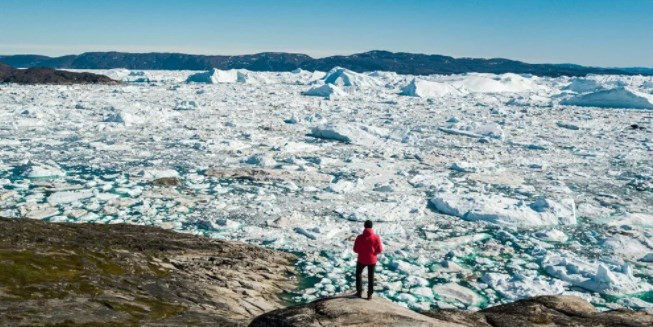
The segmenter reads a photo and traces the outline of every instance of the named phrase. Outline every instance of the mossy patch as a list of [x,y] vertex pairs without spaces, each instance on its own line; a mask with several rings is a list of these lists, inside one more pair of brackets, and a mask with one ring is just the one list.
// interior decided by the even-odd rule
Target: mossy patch
[[[71,249],[50,248],[36,251],[32,249],[14,250],[0,249],[0,285],[6,294],[11,295],[15,299],[41,299],[62,298],[79,295],[94,296],[102,293],[102,284],[113,277],[126,274],[135,269],[123,264],[119,263],[117,259],[96,251],[81,249]],[[138,273],[159,276],[165,275],[166,271],[157,265],[149,263],[145,268],[140,268]]]

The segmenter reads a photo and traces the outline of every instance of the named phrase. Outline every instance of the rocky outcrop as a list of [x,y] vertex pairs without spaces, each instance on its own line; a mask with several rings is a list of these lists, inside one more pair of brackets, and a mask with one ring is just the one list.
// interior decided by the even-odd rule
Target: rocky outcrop
[[318,326],[426,326],[441,326],[446,327],[465,326],[460,324],[440,320],[420,314],[381,298],[376,297],[370,301],[352,296],[341,296],[322,299],[306,304],[273,311],[258,317],[251,322],[250,327],[283,327]]
[[543,296],[492,307],[476,312],[453,310],[436,310],[418,313],[378,297],[370,301],[350,296],[343,296],[321,299],[311,303],[287,307],[280,295],[297,287],[297,280],[293,266],[293,255],[241,243],[216,240],[194,235],[173,232],[150,226],[48,223],[29,219],[0,219],[0,326],[246,326],[286,327],[299,326],[449,326],[481,327],[544,326],[636,327],[653,326],[653,315],[624,309],[601,312],[580,298],[568,296]]
[[353,297],[343,296],[318,300],[311,303],[273,311],[258,317],[251,322],[250,327],[340,326],[346,325],[365,326],[423,326],[508,327],[566,326],[609,327],[625,326],[632,327],[653,327],[653,315],[626,309],[600,312],[589,303],[577,297],[569,296],[542,296],[493,307],[477,312],[468,312],[456,310],[435,310],[419,314],[385,300],[376,298],[370,301]]
[[58,70],[50,68],[41,68],[15,69],[9,66],[0,63],[0,83],[35,84],[56,84],[60,85],[79,84],[119,84],[119,82],[112,79],[107,76],[89,73],[81,73]]
[[262,313],[282,307],[281,293],[295,288],[294,256],[241,243],[221,241],[193,235],[178,233],[148,226],[45,223],[28,219],[0,219],[0,326],[37,326],[48,325],[75,326],[79,325],[126,326],[158,325],[169,326],[185,325],[200,326],[243,326]]

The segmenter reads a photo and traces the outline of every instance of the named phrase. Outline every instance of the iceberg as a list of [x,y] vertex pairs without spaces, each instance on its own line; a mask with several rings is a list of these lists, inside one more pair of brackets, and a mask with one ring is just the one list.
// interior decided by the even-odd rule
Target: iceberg
[[335,67],[329,71],[323,78],[324,84],[330,84],[342,87],[351,87],[363,89],[366,88],[370,88],[378,85],[378,83],[373,77],[363,74],[359,73],[340,67]]
[[437,193],[430,200],[431,205],[439,212],[471,221],[484,221],[492,224],[519,227],[527,227],[553,225],[567,225],[576,224],[575,206],[572,199],[565,199],[563,204],[549,199],[539,199],[530,203],[524,201],[493,194],[470,193],[464,194],[456,194],[448,192]]
[[614,108],[635,109],[653,109],[653,95],[648,94],[626,87],[613,88],[575,96],[561,101],[561,104],[566,105],[571,105],[587,107]]
[[562,89],[572,91],[578,93],[583,93],[592,92],[603,88],[604,87],[595,80],[584,78],[574,78],[569,85],[566,86]]
[[310,135],[314,137],[329,140],[340,141],[338,142],[364,145],[371,145],[379,141],[376,135],[369,133],[376,131],[366,126],[355,124],[346,124],[327,124],[314,127],[311,130]]
[[189,75],[186,81],[188,83],[206,83],[210,84],[227,83],[234,83],[238,82],[243,83],[247,81],[247,75],[237,70],[221,70],[213,68],[208,71]]
[[435,98],[447,96],[454,96],[463,95],[464,93],[460,91],[460,90],[449,84],[439,82],[435,82],[427,81],[419,79],[413,79],[408,85],[404,86],[401,90],[401,95],[417,97],[424,98]]
[[30,163],[18,168],[23,171],[22,174],[24,176],[31,179],[53,178],[61,177],[67,175],[62,170],[57,167],[48,165]]
[[474,93],[515,93],[532,91],[542,89],[544,89],[544,87],[535,82],[533,78],[527,78],[516,74],[508,73],[500,75],[482,74],[470,74],[466,75],[460,80],[453,83],[453,85],[459,89]]
[[651,284],[644,283],[638,278],[633,275],[632,268],[628,263],[621,266],[608,265],[602,262],[589,261],[564,253],[560,254],[550,254],[545,256],[541,261],[541,265],[547,273],[561,280],[590,291],[597,292],[603,294],[617,295],[638,293],[652,290]]
[[315,96],[329,98],[329,99],[341,97],[348,95],[337,86],[329,84],[325,84],[320,86],[314,87],[306,91],[302,92],[303,95],[308,96]]

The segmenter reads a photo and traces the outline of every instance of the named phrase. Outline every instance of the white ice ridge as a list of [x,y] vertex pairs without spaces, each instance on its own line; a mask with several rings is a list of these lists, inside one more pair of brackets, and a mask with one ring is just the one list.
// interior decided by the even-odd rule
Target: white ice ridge
[[550,254],[544,257],[541,262],[541,266],[551,275],[575,286],[581,287],[587,290],[604,294],[616,295],[621,294],[631,294],[653,290],[651,284],[643,283],[642,280],[634,276],[632,268],[630,264],[615,265],[606,263],[581,259],[565,252],[560,253]]
[[372,145],[376,143],[381,143],[381,138],[389,133],[383,129],[357,124],[350,124],[330,123],[313,127],[310,132],[310,135],[317,138],[361,145]]
[[330,84],[335,85],[341,87],[350,87],[362,89],[375,87],[379,84],[376,79],[365,74],[358,73],[341,67],[336,67],[327,72],[323,78],[324,84]]
[[207,83],[211,84],[226,83],[245,83],[252,82],[247,71],[241,70],[237,70],[233,69],[229,70],[222,70],[214,68],[204,72],[197,73],[189,76],[186,81],[189,83]]
[[24,177],[31,178],[55,178],[65,176],[65,172],[62,171],[59,167],[45,164],[42,164],[30,162],[21,167],[22,173]]
[[568,105],[572,105],[590,107],[615,108],[638,109],[653,109],[653,95],[642,92],[626,87],[618,87],[612,89],[600,90],[593,92],[579,95],[563,100],[560,104]]
[[598,82],[597,80],[585,78],[573,78],[570,84],[561,89],[566,90],[572,91],[578,93],[584,93],[596,91],[603,88],[603,85]]
[[310,96],[314,96],[323,97],[331,99],[346,96],[346,92],[345,92],[335,85],[329,84],[325,84],[320,86],[316,86],[302,93],[303,95]]
[[447,96],[455,96],[465,94],[452,85],[440,82],[435,82],[423,80],[415,78],[407,85],[403,87],[400,94],[402,95],[418,97],[425,98],[435,98]]
[[542,90],[546,88],[539,84],[536,77],[526,77],[516,74],[509,74],[496,75],[488,74],[468,74],[459,80],[452,83],[452,85],[462,90],[473,93],[517,93]]
[[485,194],[472,192],[463,194],[459,194],[447,192],[436,193],[429,201],[439,212],[472,221],[483,221],[498,225],[528,227],[532,226],[563,225],[576,224],[575,206],[572,199],[565,199],[560,202],[542,198],[532,201],[527,201],[515,199],[493,194]]

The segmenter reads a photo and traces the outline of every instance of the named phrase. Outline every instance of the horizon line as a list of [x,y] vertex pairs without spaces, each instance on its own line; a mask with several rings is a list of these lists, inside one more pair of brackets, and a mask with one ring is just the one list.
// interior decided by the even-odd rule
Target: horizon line
[[636,68],[653,69],[653,66],[606,66],[586,65],[569,62],[533,62],[503,57],[485,57],[457,56],[447,55],[436,53],[413,52],[405,51],[396,51],[377,49],[353,52],[346,52],[343,54],[333,54],[321,56],[312,55],[298,51],[272,51],[250,52],[243,52],[236,54],[215,54],[169,51],[125,51],[115,50],[93,51],[85,51],[77,53],[71,53],[60,55],[49,55],[34,53],[24,53],[0,54],[0,57],[17,56],[41,56],[51,58],[57,58],[69,56],[78,56],[90,53],[115,53],[138,54],[175,54],[197,56],[222,56],[226,57],[247,56],[266,54],[280,54],[303,55],[313,59],[320,59],[332,57],[343,57],[374,52],[386,52],[396,54],[402,53],[406,54],[449,57],[455,59],[476,59],[489,60],[498,59],[514,61],[528,64],[559,65],[573,65],[591,68],[602,68],[631,69]]

